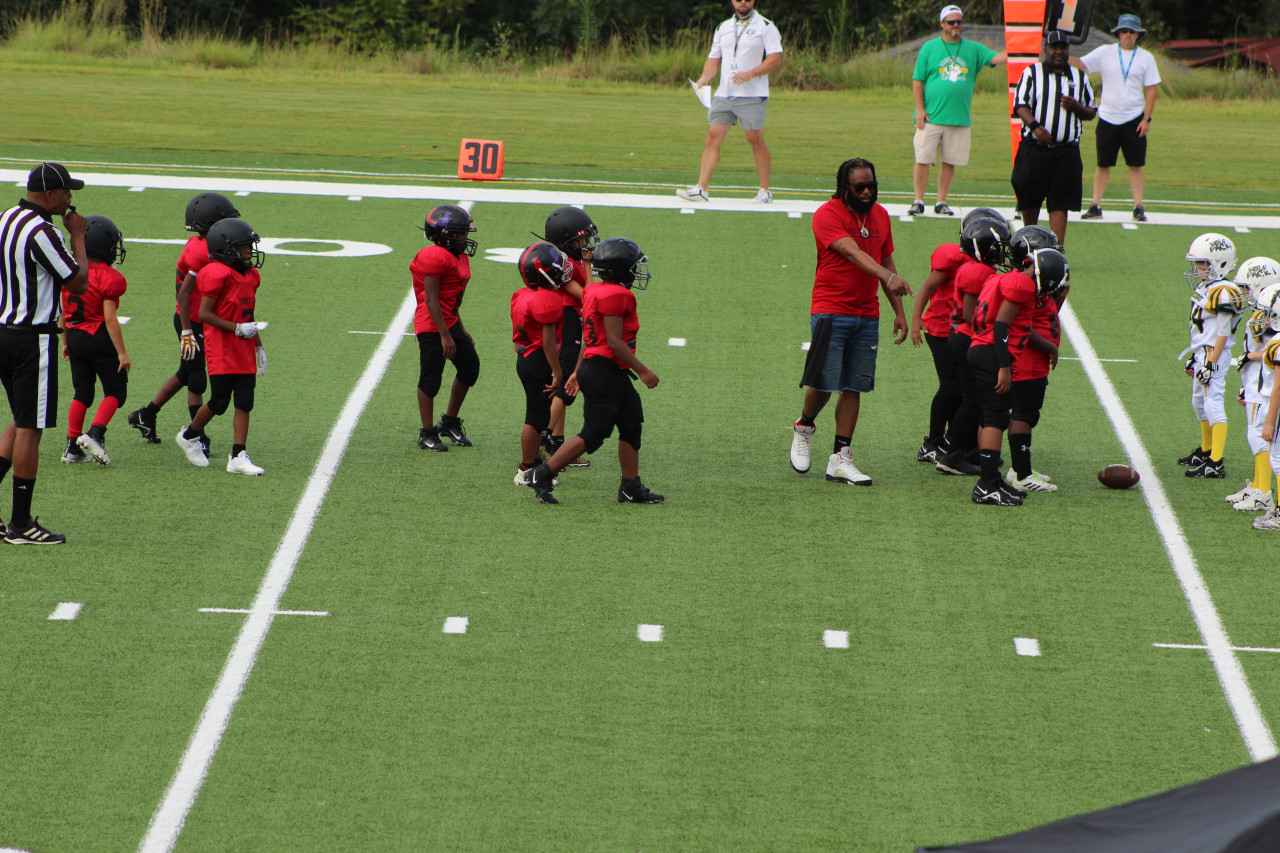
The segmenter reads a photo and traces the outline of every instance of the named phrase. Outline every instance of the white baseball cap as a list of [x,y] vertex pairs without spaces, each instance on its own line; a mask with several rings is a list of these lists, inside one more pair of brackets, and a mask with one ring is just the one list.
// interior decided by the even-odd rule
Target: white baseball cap
[[940,22],[946,19],[952,15],[958,15],[963,18],[963,11],[958,5],[947,5],[941,10],[939,20]]

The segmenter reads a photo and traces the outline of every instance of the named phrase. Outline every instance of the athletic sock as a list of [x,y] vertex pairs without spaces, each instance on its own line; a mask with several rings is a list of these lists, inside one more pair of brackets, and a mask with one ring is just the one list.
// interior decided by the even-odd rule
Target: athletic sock
[[31,520],[31,508],[35,479],[22,478],[15,475],[13,479],[13,508],[10,523],[16,521],[22,524]]
[[202,404],[188,405],[189,410],[191,419],[194,420],[201,407]]
[[993,483],[998,483],[1000,479],[998,461],[999,463],[999,451],[995,450],[979,449],[979,463],[981,470],[981,478],[984,482]]
[[801,417],[799,419],[799,424],[806,427],[811,427],[815,426],[815,422],[814,418],[802,413]]
[[142,408],[146,419],[151,420],[155,419],[161,407],[156,405],[153,401],[148,403]]
[[12,467],[12,463],[11,459],[0,457],[0,481],[2,481]]
[[1201,435],[1201,450],[1205,452],[1210,452],[1212,445],[1212,425],[1207,421],[1200,421]]
[[1251,485],[1254,489],[1265,492],[1271,492],[1272,471],[1270,463],[1270,454],[1268,450],[1255,454],[1255,471]]
[[92,424],[106,427],[115,415],[119,407],[120,403],[119,399],[114,396],[106,396],[99,405],[95,413]]
[[68,419],[68,438],[76,438],[84,432],[84,422],[87,411],[87,405],[78,400],[73,399],[69,408]]
[[1215,462],[1221,461],[1225,451],[1225,447],[1228,429],[1228,424],[1224,422],[1217,424],[1213,424],[1211,430],[1211,442],[1210,459]]
[[233,444],[231,450],[231,455],[233,458],[237,456],[242,452],[246,450],[246,445],[242,444]]
[[1019,479],[1023,479],[1031,475],[1032,471],[1031,458],[1031,433],[1023,433],[1015,434],[1011,433],[1008,438],[1011,456],[1012,466]]
[[834,442],[834,448],[833,453],[840,453],[845,448],[850,446],[851,442],[851,436],[836,436]]

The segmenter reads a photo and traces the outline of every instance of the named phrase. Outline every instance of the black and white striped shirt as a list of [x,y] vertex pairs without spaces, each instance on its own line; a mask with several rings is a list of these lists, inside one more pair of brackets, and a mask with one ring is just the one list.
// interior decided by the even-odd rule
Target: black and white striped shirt
[[[1024,106],[1030,108],[1036,121],[1042,125],[1051,136],[1054,143],[1065,144],[1079,144],[1082,130],[1081,121],[1073,112],[1060,105],[1059,96],[1068,95],[1086,106],[1094,106],[1094,95],[1085,72],[1071,66],[1061,74],[1053,71],[1043,62],[1026,67],[1017,86],[1014,103],[1015,115],[1017,107]],[[1024,124],[1021,131],[1022,138],[1032,138],[1032,131]]]
[[79,272],[79,266],[67,249],[48,212],[24,199],[17,206],[0,213],[0,324],[27,326],[49,325],[58,322],[61,306],[61,287]]

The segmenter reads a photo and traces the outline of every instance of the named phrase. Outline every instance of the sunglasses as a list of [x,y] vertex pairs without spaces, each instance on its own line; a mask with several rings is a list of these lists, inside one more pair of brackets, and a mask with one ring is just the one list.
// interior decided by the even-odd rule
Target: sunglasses
[[1137,31],[1130,29],[1120,29],[1116,31],[1118,35],[1129,34],[1133,34]]
[[942,22],[949,26],[961,26],[964,22],[961,20],[946,20]]
[[855,193],[860,194],[868,190],[876,190],[878,187],[878,181],[873,181],[869,182],[852,182],[848,183],[848,187]]

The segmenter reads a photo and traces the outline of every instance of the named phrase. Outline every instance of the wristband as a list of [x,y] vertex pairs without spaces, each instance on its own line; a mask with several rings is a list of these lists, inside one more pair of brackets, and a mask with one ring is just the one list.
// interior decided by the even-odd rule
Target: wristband
[[1153,120],[1151,116],[1144,116],[1144,120],[1149,123]]
[[1034,131],[1042,126],[1038,121],[1033,120],[1033,121],[1026,125],[1029,132],[1034,133]]

